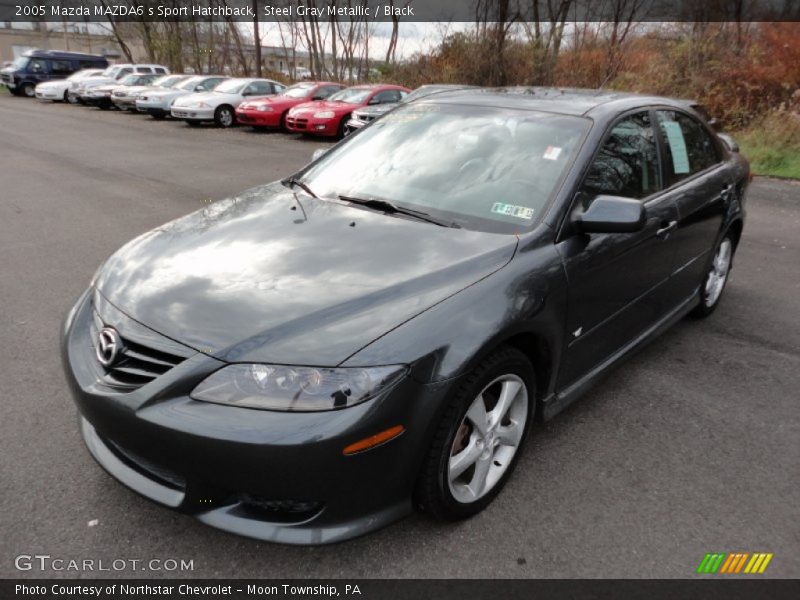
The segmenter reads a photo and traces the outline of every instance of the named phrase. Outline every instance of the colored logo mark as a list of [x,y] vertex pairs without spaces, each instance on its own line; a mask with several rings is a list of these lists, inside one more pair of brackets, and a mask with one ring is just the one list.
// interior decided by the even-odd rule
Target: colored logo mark
[[698,567],[696,573],[701,574],[760,574],[764,573],[773,556],[773,553],[707,553]]

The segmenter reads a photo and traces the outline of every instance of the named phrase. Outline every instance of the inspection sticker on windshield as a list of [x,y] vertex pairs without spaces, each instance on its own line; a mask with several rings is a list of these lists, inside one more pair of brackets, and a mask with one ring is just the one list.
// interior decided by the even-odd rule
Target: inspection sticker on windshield
[[492,207],[491,212],[498,214],[524,219],[531,219],[534,214],[534,209],[527,207],[496,202]]
[[548,146],[543,154],[543,158],[549,160],[557,160],[562,151],[561,147],[552,146]]

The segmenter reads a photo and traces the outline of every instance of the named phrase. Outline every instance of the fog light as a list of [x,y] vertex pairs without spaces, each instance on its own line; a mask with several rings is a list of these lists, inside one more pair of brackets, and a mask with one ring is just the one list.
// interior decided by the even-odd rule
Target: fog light
[[322,124],[318,125],[316,125],[315,128],[317,130],[324,130],[326,127],[326,125]]

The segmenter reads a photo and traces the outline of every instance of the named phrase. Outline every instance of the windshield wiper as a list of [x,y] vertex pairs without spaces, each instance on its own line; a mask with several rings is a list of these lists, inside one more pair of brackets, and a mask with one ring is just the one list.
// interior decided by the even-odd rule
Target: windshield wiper
[[425,212],[396,205],[386,200],[376,198],[366,199],[340,195],[338,199],[351,203],[382,211],[386,213],[403,215],[444,227],[457,228],[461,228],[458,224],[454,222],[443,221],[432,216]]
[[295,185],[299,187],[309,195],[317,199],[319,198],[312,190],[309,186],[297,178],[291,177],[283,181],[284,184],[291,186]]

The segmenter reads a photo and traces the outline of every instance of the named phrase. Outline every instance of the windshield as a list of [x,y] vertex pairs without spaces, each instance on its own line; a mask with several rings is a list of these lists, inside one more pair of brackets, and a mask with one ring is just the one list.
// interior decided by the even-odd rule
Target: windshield
[[121,68],[117,66],[111,66],[113,67],[109,67],[102,72],[100,76],[109,77],[114,77],[119,70]]
[[314,87],[314,85],[309,83],[302,83],[300,84],[296,84],[286,89],[281,95],[293,98],[305,98]]
[[249,80],[233,79],[221,83],[215,87],[213,91],[218,92],[235,94],[240,93],[243,88],[248,84]]
[[185,76],[177,75],[167,75],[158,78],[152,81],[151,85],[155,87],[161,87],[168,88],[173,87],[185,79]]
[[18,57],[13,61],[11,66],[16,69],[22,69],[27,65],[29,58],[27,57]]
[[426,85],[418,88],[407,95],[401,102],[405,103],[417,100],[438,92],[442,92],[448,90],[459,89],[455,86],[450,87],[430,85]]
[[317,163],[302,175],[302,181],[321,197],[334,198],[342,196],[364,199],[379,199],[427,213],[472,229],[511,233],[531,225],[538,219],[565,172],[591,123],[586,119],[540,112],[454,105],[416,103],[399,107],[322,157]]
[[129,85],[134,85],[139,79],[140,75],[135,74],[131,74],[124,77],[120,80],[119,84],[124,86]]
[[329,101],[346,102],[344,103],[358,104],[362,103],[370,94],[373,90],[370,88],[348,88],[334,94],[328,98]]
[[190,77],[190,78],[182,82],[175,87],[182,90],[189,91],[194,91],[194,88],[201,83],[205,79],[202,77]]

